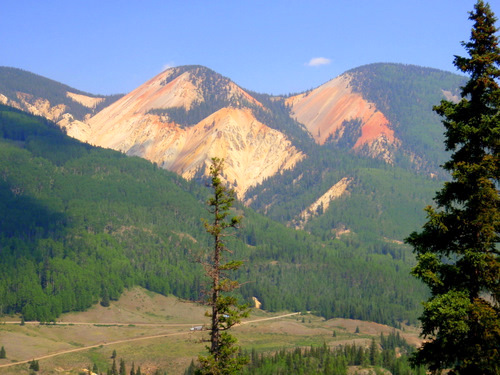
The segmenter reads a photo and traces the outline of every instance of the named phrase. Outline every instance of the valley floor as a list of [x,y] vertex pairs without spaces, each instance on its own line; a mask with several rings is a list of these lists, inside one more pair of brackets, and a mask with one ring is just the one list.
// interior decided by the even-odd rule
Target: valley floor
[[[159,368],[169,374],[183,374],[191,361],[205,351],[202,338],[206,337],[206,331],[190,331],[192,327],[204,324],[208,320],[204,315],[206,308],[201,305],[155,294],[140,288],[133,288],[123,294],[119,301],[112,302],[108,308],[97,305],[85,312],[65,314],[54,324],[45,325],[29,322],[21,326],[19,321],[8,317],[0,318],[0,345],[5,347],[7,359],[0,359],[0,374],[30,374],[28,361],[35,359],[39,360],[40,374],[78,374],[96,364],[100,372],[104,373],[113,363],[112,354],[115,350],[117,366],[121,358],[125,361],[128,373],[132,363],[141,367],[142,374],[152,373]],[[308,314],[290,313],[273,314],[254,309],[249,318],[232,331],[245,351],[270,352],[284,348],[327,344],[333,346],[348,344],[369,345],[372,337],[379,338],[382,332],[385,336],[392,332],[394,328],[375,323],[344,319],[334,319],[328,320]],[[410,343],[416,345],[420,342],[417,329],[410,327],[398,332]]]

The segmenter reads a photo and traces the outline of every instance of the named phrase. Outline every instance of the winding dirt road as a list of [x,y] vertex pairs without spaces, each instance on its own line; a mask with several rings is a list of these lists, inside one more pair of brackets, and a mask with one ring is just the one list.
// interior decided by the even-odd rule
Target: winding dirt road
[[[26,360],[0,365],[0,368],[10,367],[31,362],[33,360],[39,361],[45,359],[65,354],[87,350],[95,348],[142,340],[159,338],[173,336],[186,335],[197,331],[182,331],[180,332],[166,333],[157,335],[143,336],[139,337],[108,342],[104,342],[88,346],[55,352],[50,354]],[[257,323],[265,321],[283,318],[299,314],[301,314],[298,312],[271,317],[241,322],[239,325],[243,325],[253,323]],[[128,326],[131,324],[117,323],[93,323],[71,322],[64,322],[63,325],[91,325],[114,326]],[[196,324],[176,324],[146,323],[138,323],[132,325],[139,326],[139,325],[146,326],[190,326],[201,325],[200,323]],[[7,324],[19,324],[19,322],[1,322]],[[27,322],[24,324],[40,324],[37,322]]]

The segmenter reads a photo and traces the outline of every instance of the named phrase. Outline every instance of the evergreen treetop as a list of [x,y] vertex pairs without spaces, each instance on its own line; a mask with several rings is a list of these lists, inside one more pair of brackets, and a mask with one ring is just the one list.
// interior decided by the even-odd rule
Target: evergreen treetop
[[6,351],[3,345],[0,349],[0,359],[5,359],[6,357]]
[[209,293],[208,304],[211,308],[211,312],[207,312],[207,316],[211,318],[210,330],[210,339],[211,345],[207,348],[210,354],[205,357],[199,357],[200,365],[199,374],[233,374],[238,373],[246,362],[247,358],[236,355],[239,348],[236,344],[237,340],[227,331],[232,327],[240,322],[242,318],[248,316],[247,306],[239,304],[236,298],[228,293],[239,287],[240,283],[229,278],[227,272],[239,269],[243,262],[234,260],[225,260],[224,253],[233,252],[227,248],[224,238],[231,234],[226,233],[228,229],[237,227],[241,218],[236,216],[232,216],[230,210],[234,200],[234,191],[227,188],[221,181],[222,171],[224,160],[214,157],[210,168],[211,184],[214,193],[207,203],[212,219],[211,223],[205,222],[206,231],[213,237],[214,248],[209,257],[208,261],[202,263],[206,273],[210,280],[211,286]]
[[432,296],[424,305],[424,313],[420,319],[422,323],[422,334],[427,340],[415,356],[415,363],[428,365],[430,370],[434,372],[449,368],[456,374],[498,374],[500,370],[498,359],[500,354],[500,264],[499,259],[500,203],[498,187],[500,182],[500,90],[498,82],[500,75],[500,52],[494,15],[489,6],[480,0],[470,14],[470,18],[474,23],[470,41],[463,44],[468,53],[468,57],[455,56],[454,65],[471,77],[461,92],[462,99],[457,103],[444,101],[433,109],[442,117],[445,128],[446,148],[454,153],[443,168],[451,173],[452,181],[446,182],[435,198],[438,208],[427,207],[428,220],[421,233],[413,232],[407,240],[414,248],[418,262],[412,273],[430,287]]

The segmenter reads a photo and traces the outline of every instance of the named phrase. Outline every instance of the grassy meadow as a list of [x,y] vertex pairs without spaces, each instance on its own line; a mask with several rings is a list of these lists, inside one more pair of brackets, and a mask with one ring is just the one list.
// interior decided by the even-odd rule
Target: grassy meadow
[[[84,312],[64,314],[55,324],[43,325],[32,322],[21,325],[17,317],[2,317],[0,325],[0,345],[5,347],[7,359],[0,359],[0,374],[30,374],[28,361],[36,358],[39,362],[39,374],[79,374],[96,365],[104,374],[113,363],[112,355],[115,350],[117,366],[123,358],[129,373],[132,363],[141,367],[141,373],[152,374],[158,369],[169,374],[183,374],[191,361],[205,351],[203,339],[208,337],[206,331],[190,331],[191,327],[209,322],[204,315],[206,308],[202,305],[156,294],[137,287],[125,292],[118,301],[112,301],[109,307],[96,305]],[[309,314],[271,313],[255,309],[242,325],[234,327],[233,331],[244,351],[271,352],[284,348],[294,348],[298,346],[340,345],[344,344],[369,345],[372,337],[379,338],[381,333],[387,335],[395,329],[381,324],[347,319],[333,319],[329,320]],[[418,344],[418,331],[406,325],[400,333],[409,343]]]

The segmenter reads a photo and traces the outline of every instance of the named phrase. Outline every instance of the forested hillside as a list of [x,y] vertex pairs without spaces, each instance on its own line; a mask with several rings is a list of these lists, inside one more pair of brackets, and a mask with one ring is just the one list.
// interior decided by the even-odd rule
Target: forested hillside
[[[390,333],[386,338],[382,333],[380,348],[373,338],[369,347],[353,344],[342,345],[332,348],[325,344],[321,347],[299,348],[292,350],[281,350],[271,355],[260,355],[253,349],[249,356],[250,362],[242,374],[251,375],[293,374],[298,373],[302,374],[345,375],[351,372],[349,366],[361,366],[364,374],[367,368],[371,368],[369,373],[381,374],[386,373],[383,369],[387,370],[394,375],[424,375],[426,372],[424,367],[411,368],[409,361],[410,355],[416,350],[396,333]],[[194,373],[191,366],[184,374],[190,375]]]
[[332,201],[327,209],[320,208],[305,225],[305,229],[324,239],[334,238],[339,231],[347,230],[359,236],[365,241],[385,238],[402,241],[411,229],[421,226],[425,217],[422,209],[431,199],[439,184],[439,180],[379,161],[350,153],[346,153],[338,149],[325,147],[310,154],[308,158],[298,164],[294,169],[273,177],[248,192],[248,196],[252,199],[250,206],[273,219],[293,226],[298,216],[330,188],[346,176],[352,181],[344,195]]
[[[0,265],[0,313],[22,313],[25,319],[52,320],[63,312],[84,309],[104,298],[116,299],[125,287],[140,285],[154,291],[189,299],[197,299],[204,284],[201,267],[193,260],[196,254],[210,244],[200,219],[207,215],[204,204],[210,193],[201,185],[187,181],[142,159],[90,146],[67,137],[51,122],[1,105],[0,110]],[[321,237],[288,228],[239,205],[236,210],[243,214],[243,227],[230,244],[237,257],[247,261],[236,278],[244,284],[240,291],[244,299],[258,298],[267,310],[313,310],[327,317],[349,317],[394,324],[404,321],[415,322],[420,312],[420,301],[425,297],[426,289],[409,275],[412,257],[406,247],[391,242],[373,242],[369,245],[354,235],[340,240],[332,237]]]

